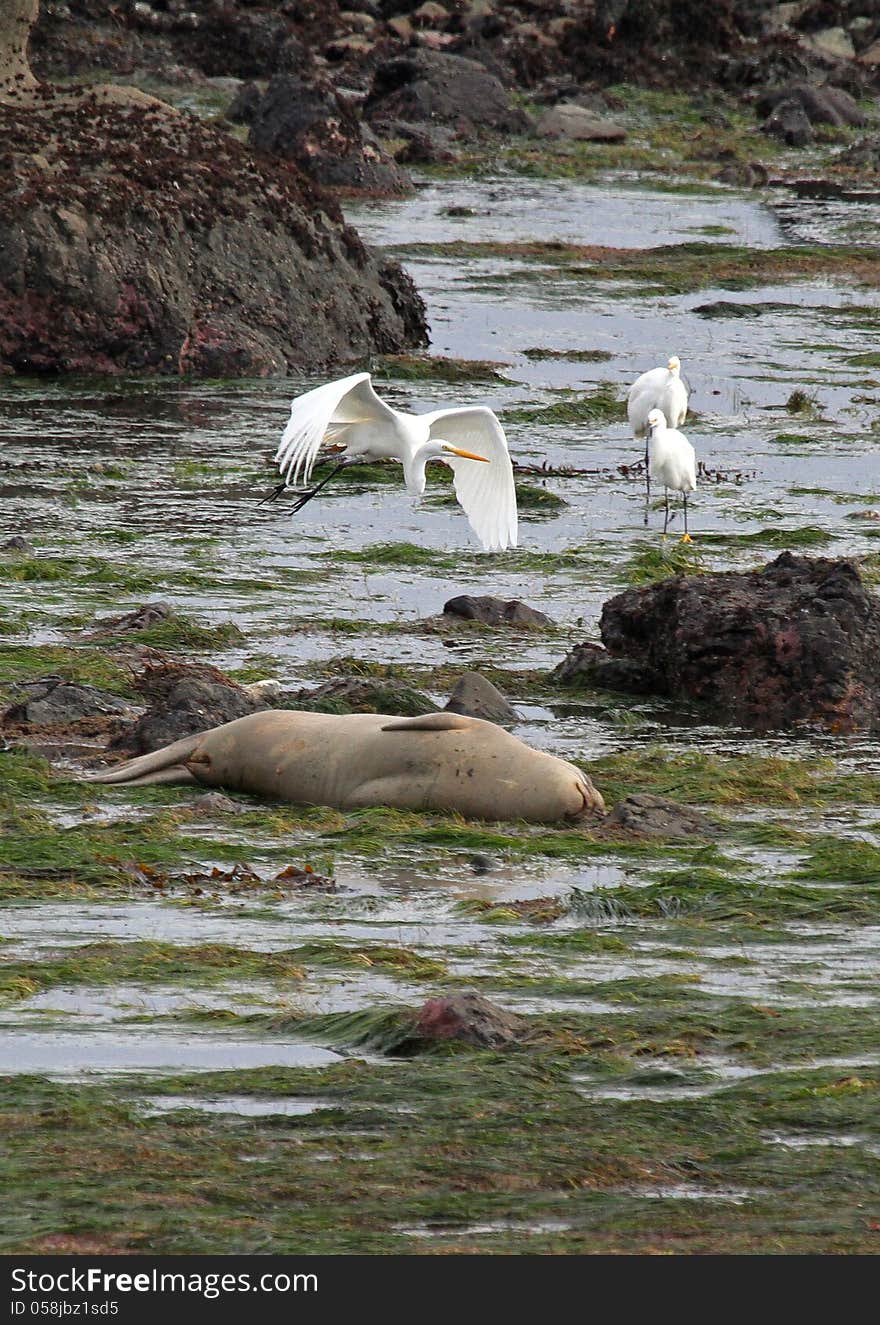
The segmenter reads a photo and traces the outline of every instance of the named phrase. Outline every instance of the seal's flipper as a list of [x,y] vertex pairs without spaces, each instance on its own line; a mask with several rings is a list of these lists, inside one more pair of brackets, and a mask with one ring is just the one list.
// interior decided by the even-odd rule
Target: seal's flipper
[[123,779],[117,779],[117,785],[140,787],[148,785],[173,784],[199,785],[191,771],[182,764],[176,764],[169,767],[138,775],[130,774]]
[[[195,753],[203,738],[204,733],[198,733],[148,754],[134,758],[114,767],[86,775],[85,781],[113,784],[154,783],[159,781],[192,783],[196,780],[184,765],[191,755]],[[153,775],[160,772],[169,776],[159,778]]]
[[402,718],[383,726],[380,731],[445,731],[466,729],[472,725],[475,720],[461,715],[448,712],[440,712],[408,718]]

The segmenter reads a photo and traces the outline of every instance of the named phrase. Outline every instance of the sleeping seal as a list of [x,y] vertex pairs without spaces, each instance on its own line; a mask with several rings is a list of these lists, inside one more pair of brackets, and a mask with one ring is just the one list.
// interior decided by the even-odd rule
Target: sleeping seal
[[576,818],[587,811],[604,811],[604,801],[587,776],[573,764],[531,748],[493,723],[446,712],[411,718],[374,714],[333,715],[285,710],[268,710],[251,714],[89,777],[89,781],[130,785],[182,782],[245,791],[294,803],[348,809],[370,806],[457,812],[469,818],[524,820],[544,823]]

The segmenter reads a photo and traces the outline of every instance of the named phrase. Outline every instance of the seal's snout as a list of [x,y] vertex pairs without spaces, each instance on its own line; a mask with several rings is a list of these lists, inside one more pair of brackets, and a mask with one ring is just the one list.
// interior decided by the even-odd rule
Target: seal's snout
[[606,811],[605,803],[603,797],[587,775],[580,774],[574,787],[581,800],[581,805],[565,817],[576,820],[588,814],[597,814],[604,815]]

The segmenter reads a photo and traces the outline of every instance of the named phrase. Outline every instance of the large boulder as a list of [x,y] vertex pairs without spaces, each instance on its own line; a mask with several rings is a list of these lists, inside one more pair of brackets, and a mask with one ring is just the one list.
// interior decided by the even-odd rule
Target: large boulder
[[308,181],[292,162],[256,154],[225,133],[132,89],[105,87],[75,93],[39,88],[0,104],[0,153],[6,185],[0,197],[0,372],[128,372],[195,373],[222,376],[273,374],[328,365],[374,352],[395,352],[426,342],[424,306],[403,269],[367,249],[331,199]]
[[529,120],[523,111],[513,105],[506,89],[482,64],[453,54],[422,50],[386,62],[378,67],[365,108],[367,116],[372,122],[394,120],[448,124],[468,134],[482,128],[507,133],[523,132],[529,125]]
[[152,752],[183,738],[267,708],[267,704],[214,667],[198,664],[165,663],[148,667],[138,678],[136,684],[150,705],[146,713],[123,731],[110,744],[109,749],[124,751],[128,755],[138,755]]
[[[717,717],[761,730],[787,727],[804,720],[838,732],[880,730],[880,601],[865,589],[855,566],[847,560],[812,559],[785,553],[759,571],[673,578],[655,585],[627,590],[605,603],[600,620],[601,637],[612,660],[625,660],[631,667],[640,693],[649,686],[656,693],[705,704]],[[602,684],[602,657],[594,650],[595,666],[582,677]],[[618,669],[616,684],[623,688],[627,668]]]
[[412,190],[412,184],[407,172],[384,152],[369,127],[362,123],[351,103],[338,95],[332,85],[320,78],[303,78],[292,75],[279,75],[272,79],[264,95],[251,113],[249,142],[255,147],[292,160],[308,175],[322,185],[377,194],[401,194]]

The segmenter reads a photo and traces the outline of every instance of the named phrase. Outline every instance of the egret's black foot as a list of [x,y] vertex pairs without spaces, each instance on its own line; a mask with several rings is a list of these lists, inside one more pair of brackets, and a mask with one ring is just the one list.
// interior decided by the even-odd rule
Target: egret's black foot
[[321,485],[307,490],[299,494],[290,511],[291,515],[298,513],[318,492]]
[[277,499],[286,489],[286,485],[283,481],[275,487],[270,493],[261,500],[258,504],[266,504]]

